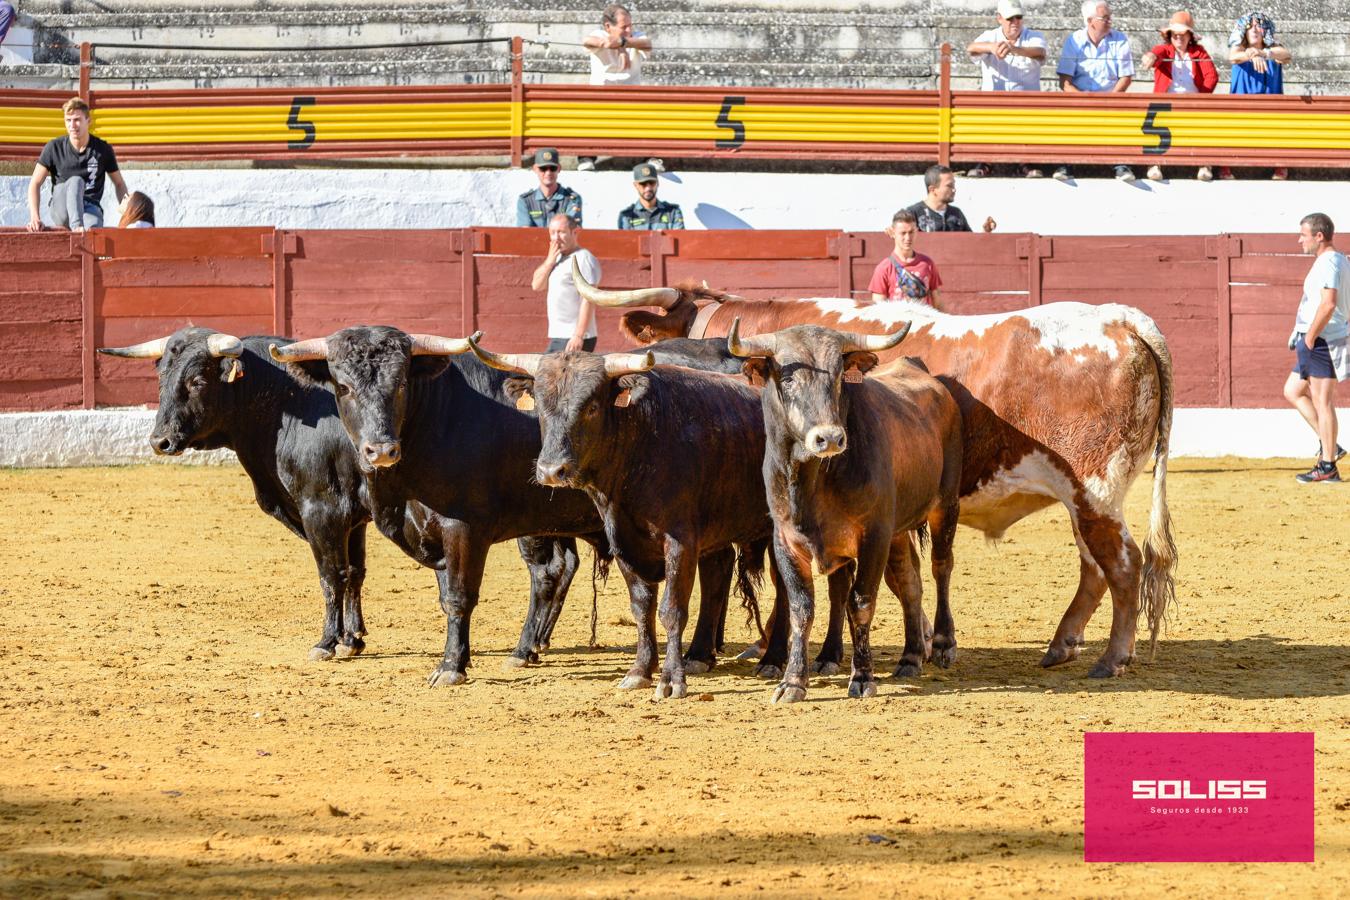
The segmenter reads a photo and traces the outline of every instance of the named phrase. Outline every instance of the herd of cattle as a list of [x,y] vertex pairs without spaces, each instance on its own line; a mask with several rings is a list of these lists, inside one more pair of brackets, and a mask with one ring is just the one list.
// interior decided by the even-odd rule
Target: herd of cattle
[[[1172,362],[1157,325],[1134,307],[1056,303],[1006,314],[955,317],[918,304],[827,299],[752,301],[698,287],[602,291],[573,272],[583,296],[600,306],[639,307],[623,314],[622,329],[642,349],[628,353],[500,354],[469,338],[410,335],[391,327],[350,326],[326,338],[235,337],[198,327],[105,354],[157,360],[160,403],[150,442],[161,455],[228,446],[251,477],[259,506],[310,543],[326,600],[323,633],[310,658],[356,655],[364,648],[361,600],[368,522],[436,575],[447,626],[444,657],[429,679],[432,686],[461,683],[469,663],[469,630],[491,544],[516,538],[530,575],[529,607],[511,665],[534,663],[547,644],[578,565],[577,537],[593,545],[598,560],[616,562],[626,582],[638,635],[636,657],[620,688],[654,687],[657,699],[686,695],[686,676],[714,666],[733,581],[752,612],[766,554],[776,601],[755,648],[761,674],[780,678],[774,702],[803,700],[810,672],[838,671],[847,621],[853,645],[850,697],[875,693],[869,628],[882,579],[901,602],[906,641],[895,676],[915,676],[929,658],[944,668],[955,660],[956,638],[948,591],[958,522],[998,539],[1016,520],[1058,502],[1066,506],[1080,556],[1080,582],[1041,663],[1050,667],[1078,657],[1086,624],[1108,589],[1113,603],[1109,643],[1090,675],[1119,675],[1134,658],[1138,615],[1146,615],[1154,642],[1171,597],[1176,556],[1166,498],[1166,467],[1172,410]],[[1150,525],[1141,553],[1122,514],[1126,491],[1151,458],[1155,461]],[[830,614],[826,637],[813,664],[806,659],[814,609],[812,567],[829,576]],[[923,611],[919,551],[929,541],[938,605],[931,627]],[[704,597],[690,646],[682,644],[695,577]],[[665,581],[658,613],[668,639],[657,677],[656,590]]]

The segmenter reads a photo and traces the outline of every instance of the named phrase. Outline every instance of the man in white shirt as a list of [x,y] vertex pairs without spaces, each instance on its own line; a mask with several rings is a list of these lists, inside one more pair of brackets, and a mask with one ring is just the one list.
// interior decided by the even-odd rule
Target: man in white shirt
[[572,261],[574,256],[583,275],[590,284],[598,284],[601,277],[601,265],[591,252],[579,246],[579,226],[565,214],[559,213],[548,222],[550,242],[548,255],[532,275],[532,288],[537,291],[547,291],[548,334],[549,342],[546,352],[585,350],[594,351],[598,335],[593,305],[580,297],[572,277]]
[[1335,384],[1350,375],[1350,268],[1347,258],[1332,246],[1334,227],[1331,219],[1323,213],[1313,213],[1301,219],[1299,243],[1304,253],[1316,257],[1306,278],[1289,347],[1297,352],[1295,363],[1284,388],[1284,394],[1317,434],[1320,440],[1318,461],[1310,471],[1295,476],[1300,483],[1340,482],[1336,461],[1344,452],[1337,443],[1338,425],[1334,398]]
[[[982,76],[982,91],[1040,91],[1040,71],[1046,58],[1046,44],[1042,32],[1024,28],[1024,11],[1021,0],[999,0],[997,7],[997,19],[999,27],[984,32],[968,45],[967,52],[980,67]],[[988,165],[981,163],[966,172],[968,177],[985,177],[991,172]],[[1042,172],[1038,168],[1022,165],[1022,174],[1028,177],[1040,177]]]
[[[641,85],[643,63],[651,56],[652,40],[641,32],[634,30],[630,10],[619,4],[609,4],[602,13],[602,28],[593,32],[583,40],[583,45],[591,55],[590,85]],[[595,157],[581,156],[578,165],[578,171],[593,171],[595,166]]]
[[[1111,28],[1112,16],[1110,5],[1102,0],[1085,0],[1080,8],[1086,27],[1069,35],[1065,39],[1057,69],[1061,89],[1066,92],[1123,92],[1128,90],[1134,74],[1133,59],[1128,36]],[[1128,183],[1136,180],[1133,172],[1127,165],[1116,165],[1115,178]],[[1067,166],[1060,166],[1053,175],[1058,180],[1068,180],[1070,174]]]

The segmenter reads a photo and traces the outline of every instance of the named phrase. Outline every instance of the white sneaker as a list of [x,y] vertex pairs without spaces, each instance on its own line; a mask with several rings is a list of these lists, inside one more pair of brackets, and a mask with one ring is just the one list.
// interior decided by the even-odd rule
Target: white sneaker
[[580,158],[578,162],[577,169],[578,171],[589,172],[595,170],[595,161],[591,158]]
[[646,163],[659,172],[664,172],[666,171],[663,160],[659,158],[649,158]]
[[1066,182],[1071,178],[1068,166],[1059,166],[1053,172],[1052,177],[1056,180],[1062,182]]
[[1164,177],[1161,168],[1157,165],[1152,165],[1147,171],[1146,176],[1148,180],[1157,182],[1162,181]]
[[1213,180],[1213,173],[1210,166],[1199,166],[1197,173],[1197,180],[1204,182],[1209,182]]
[[1136,176],[1130,167],[1125,165],[1116,165],[1114,172],[1114,177],[1118,180],[1127,183],[1132,183],[1136,180]]

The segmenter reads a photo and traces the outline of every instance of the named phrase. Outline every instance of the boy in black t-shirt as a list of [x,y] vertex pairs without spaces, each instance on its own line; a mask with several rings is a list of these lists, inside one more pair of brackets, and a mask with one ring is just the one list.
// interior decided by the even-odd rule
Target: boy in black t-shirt
[[103,225],[101,202],[106,178],[112,178],[119,204],[128,193],[111,145],[89,133],[90,116],[88,104],[77,96],[66,102],[63,107],[67,136],[51,139],[42,150],[29,185],[28,198],[30,217],[28,231],[43,231],[39,208],[41,185],[49,176],[52,181],[51,212],[54,225],[78,232]]

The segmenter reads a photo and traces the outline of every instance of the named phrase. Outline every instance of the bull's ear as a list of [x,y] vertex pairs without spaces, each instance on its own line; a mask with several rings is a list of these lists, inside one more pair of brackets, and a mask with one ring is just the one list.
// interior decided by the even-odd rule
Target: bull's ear
[[450,365],[453,357],[444,355],[419,355],[411,357],[410,374],[411,378],[428,379],[433,379],[445,372]]
[[623,408],[637,404],[645,394],[649,385],[649,378],[644,374],[629,374],[621,377],[612,384],[613,400],[613,405]]
[[[874,353],[867,351],[856,351],[844,355],[844,380],[849,382],[860,381],[862,375],[874,368],[878,363],[878,357]],[[855,378],[851,373],[856,373]]]
[[534,378],[529,377],[507,377],[503,383],[503,390],[514,403],[517,409],[524,411],[534,410],[535,406],[533,395]]
[[288,372],[300,382],[325,389],[332,380],[327,360],[308,360],[300,362],[293,362],[286,365]]
[[752,386],[762,386],[767,383],[770,371],[770,365],[768,359],[763,357],[750,357],[743,360],[742,372]]
[[244,376],[244,368],[239,359],[226,357],[220,360],[221,366],[221,380],[226,383],[231,383]]

